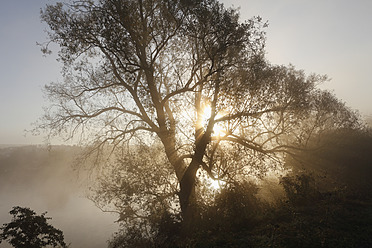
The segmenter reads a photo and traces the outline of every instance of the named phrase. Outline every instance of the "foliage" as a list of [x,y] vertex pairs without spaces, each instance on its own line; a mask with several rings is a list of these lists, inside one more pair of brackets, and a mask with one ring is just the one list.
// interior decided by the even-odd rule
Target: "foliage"
[[2,232],[0,236],[0,241],[6,240],[13,246],[19,248],[37,248],[49,246],[56,247],[67,247],[64,241],[63,231],[55,228],[51,225],[47,223],[47,220],[52,218],[45,217],[46,212],[38,216],[32,209],[16,206],[9,212],[13,217],[11,222],[3,225],[0,229]]
[[200,206],[200,214],[194,222],[193,231],[187,235],[184,234],[178,218],[168,212],[163,212],[161,220],[151,225],[157,225],[157,232],[152,236],[143,235],[142,229],[130,228],[124,226],[123,229],[114,236],[109,243],[111,248],[118,247],[221,247],[217,244],[227,244],[226,245],[234,243],[234,232],[240,232],[244,230],[252,230],[257,224],[264,211],[264,204],[256,197],[257,189],[256,185],[248,182],[238,183],[228,186],[223,190],[215,195],[214,203],[211,205]]
[[[307,184],[302,181],[315,181],[312,176],[304,174],[296,176],[290,176],[280,185],[290,184],[290,188],[306,188],[306,190],[301,190],[297,193],[292,191],[297,197],[289,197],[274,205],[267,205],[255,196],[256,188],[250,183],[241,186],[236,185],[216,196],[215,204],[204,208],[202,212],[202,218],[199,218],[195,224],[193,233],[186,237],[179,233],[179,224],[174,221],[165,222],[167,227],[152,238],[138,237],[141,232],[131,229],[129,233],[120,233],[111,241],[126,245],[113,247],[202,247],[274,247],[281,248],[304,247],[308,248],[313,247],[370,247],[372,243],[371,235],[372,231],[372,202],[370,197],[359,200],[346,196],[341,192],[326,192],[320,193],[313,183]],[[304,192],[317,192],[317,194],[308,194]]]
[[[140,147],[134,147],[128,150],[116,160],[116,163],[103,170],[95,185],[91,189],[93,193],[89,197],[101,210],[110,212],[114,211],[118,214],[120,223],[126,228],[134,227],[140,236],[151,237],[156,232],[165,212],[169,212],[175,214],[179,213],[179,206],[176,205],[178,187],[176,178],[172,176],[172,168],[165,157],[160,146],[153,146],[150,148],[145,145]],[[136,239],[132,238],[133,242]]]
[[306,151],[297,151],[294,157],[287,159],[287,166],[293,169],[294,173],[300,173],[307,172],[312,174],[316,184],[320,191],[338,191],[342,190],[344,193],[353,195],[355,197],[371,197],[370,190],[371,186],[370,176],[372,173],[372,133],[366,129],[355,130],[349,129],[342,129],[325,132],[320,135],[309,142],[311,147],[318,147],[318,149],[313,149]]
[[[65,135],[67,140],[78,136],[83,143],[90,145],[89,154],[96,155],[97,163],[103,165],[103,151],[111,150],[119,159],[118,163],[114,162],[102,180],[96,197],[92,197],[101,208],[119,213],[123,222],[141,226],[141,230],[147,229],[147,223],[157,223],[163,219],[153,209],[161,209],[158,213],[180,214],[185,232],[190,231],[201,215],[198,211],[211,197],[208,190],[204,191],[203,186],[207,182],[198,173],[211,179],[224,181],[229,185],[246,181],[250,176],[261,177],[268,171],[283,166],[285,154],[293,154],[299,149],[307,149],[307,140],[325,130],[360,127],[358,114],[348,108],[331,93],[317,89],[316,85],[327,80],[326,76],[308,75],[292,66],[279,66],[270,64],[264,57],[265,31],[266,24],[258,16],[241,23],[237,9],[227,9],[216,0],[185,1],[181,0],[103,0],[98,1],[84,0],[48,5],[41,13],[41,17],[49,26],[48,41],[43,49],[46,53],[50,41],[60,46],[59,57],[63,65],[63,81],[47,85],[44,91],[52,102],[37,129],[45,129],[53,136]],[[149,230],[149,236],[156,235],[157,229]],[[154,146],[158,154],[151,153]]]
[[128,227],[127,229],[123,229],[120,231],[114,234],[114,237],[110,240],[109,241],[108,247],[111,248],[119,248],[134,247],[143,248],[150,247],[154,247],[152,241],[149,237],[145,236],[142,235],[141,230],[139,230],[134,227]]
[[311,203],[318,196],[318,192],[316,189],[314,179],[311,175],[305,174],[298,175],[289,175],[281,178],[281,183],[283,186],[287,196],[292,204],[301,205],[306,205]]
[[225,229],[229,229],[233,230],[240,229],[249,225],[253,225],[252,220],[255,219],[255,215],[259,212],[262,205],[257,197],[258,187],[252,183],[248,182],[244,182],[242,183],[236,183],[227,185],[216,197],[215,204],[215,212],[213,218],[217,221],[222,219],[222,223],[220,224],[220,228]]
[[265,246],[284,247],[368,247],[372,244],[372,240],[370,235],[372,231],[372,198],[367,196],[359,200],[355,200],[355,195],[347,194],[341,188],[326,191],[318,187],[314,182],[320,179],[307,174],[298,174],[300,175],[290,176],[281,182],[283,186],[289,189],[302,189],[297,191],[287,190],[288,194],[288,199],[272,210],[269,220],[271,225],[267,228],[260,230],[263,233],[271,233],[273,238],[265,240]]
[[[283,176],[278,187],[283,187],[287,196],[274,204],[263,203],[258,194],[258,187],[251,182],[228,184],[214,195],[214,200],[203,206],[200,211],[201,215],[195,223],[194,232],[186,238],[179,232],[179,221],[171,217],[162,222],[162,227],[151,239],[142,237],[142,242],[146,242],[147,247],[287,247],[370,247],[372,243],[372,198],[366,189],[364,178],[370,178],[371,174],[369,159],[370,155],[369,148],[372,143],[370,133],[360,130],[344,130],[333,133],[324,134],[318,142],[325,142],[333,145],[324,150],[307,150],[296,155],[297,160],[286,160],[294,168],[287,175]],[[314,168],[322,168],[328,173],[338,171],[331,176],[332,180],[320,175]],[[132,236],[123,234],[116,236],[117,240],[131,240]],[[344,166],[348,165],[350,156],[354,157],[352,167]],[[302,169],[308,164],[308,169],[312,169],[312,175]],[[300,165],[295,163],[304,162],[307,157],[307,164]],[[350,176],[353,169],[357,169]],[[324,179],[328,180],[325,185]],[[301,154],[303,159],[299,160]],[[321,154],[323,159],[319,160]],[[126,247],[137,247],[129,245]],[[346,164],[337,164],[342,162]]]

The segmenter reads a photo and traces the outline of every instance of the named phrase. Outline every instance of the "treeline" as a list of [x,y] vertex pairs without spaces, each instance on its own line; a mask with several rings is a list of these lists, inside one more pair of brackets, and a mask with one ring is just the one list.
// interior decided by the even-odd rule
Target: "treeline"
[[38,191],[40,195],[44,195],[49,199],[53,199],[57,202],[61,202],[57,197],[62,199],[66,197],[72,192],[77,189],[79,183],[77,178],[78,174],[73,169],[74,160],[77,154],[81,153],[81,148],[76,146],[54,146],[31,145],[27,146],[8,147],[0,149],[0,192],[4,192],[11,189],[18,188],[22,192],[28,191],[33,188]]
[[28,180],[36,180],[40,177],[51,176],[56,173],[56,170],[60,171],[61,170],[71,171],[71,167],[74,158],[81,150],[81,148],[74,146],[66,146],[62,145],[58,146],[36,145],[26,145],[24,146],[4,147],[0,149],[0,183],[4,184],[12,181],[15,182],[22,182],[27,183]]

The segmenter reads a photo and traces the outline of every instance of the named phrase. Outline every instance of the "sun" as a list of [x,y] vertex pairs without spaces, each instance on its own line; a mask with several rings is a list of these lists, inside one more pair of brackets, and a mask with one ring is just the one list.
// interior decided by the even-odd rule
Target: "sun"
[[[203,112],[203,122],[204,126],[206,126],[210,119],[212,110],[210,105],[209,104],[205,106]],[[213,129],[213,135],[216,136],[223,136],[227,133],[226,132],[224,128],[221,124],[217,123],[215,123]],[[219,113],[218,112],[215,118],[216,119],[223,117],[223,115]]]
[[221,187],[220,182],[217,180],[212,180],[211,187],[213,190],[219,190]]
[[210,184],[210,189],[214,190],[212,191],[217,191],[221,190],[221,189],[225,184],[225,182],[216,179],[216,180],[209,178]]
[[201,185],[205,186],[206,192],[215,193],[220,192],[226,185],[226,181],[222,180],[224,179],[210,177],[207,172],[203,170],[199,170],[198,175],[199,179],[202,183]]

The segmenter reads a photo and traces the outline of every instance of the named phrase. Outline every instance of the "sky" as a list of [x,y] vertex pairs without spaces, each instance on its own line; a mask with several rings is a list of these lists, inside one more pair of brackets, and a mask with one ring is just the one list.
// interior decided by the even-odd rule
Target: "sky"
[[[372,115],[372,77],[370,73],[372,62],[372,31],[370,27],[372,20],[370,13],[372,6],[372,1],[367,0],[222,0],[226,7],[240,7],[242,22],[254,16],[259,16],[268,21],[269,26],[266,30],[267,34],[267,59],[275,64],[293,65],[298,69],[302,69],[307,73],[327,74],[331,80],[320,87],[332,91],[351,108],[359,110],[363,116]],[[56,54],[44,58],[36,42],[46,42],[46,35],[43,31],[47,26],[40,22],[40,9],[48,3],[52,3],[56,0],[2,0],[0,6],[0,144],[36,144],[44,142],[42,136],[25,135],[24,129],[31,130],[31,123],[36,121],[43,113],[42,108],[48,105],[42,94],[43,86],[53,81],[61,80],[60,71],[60,65],[56,60]]]

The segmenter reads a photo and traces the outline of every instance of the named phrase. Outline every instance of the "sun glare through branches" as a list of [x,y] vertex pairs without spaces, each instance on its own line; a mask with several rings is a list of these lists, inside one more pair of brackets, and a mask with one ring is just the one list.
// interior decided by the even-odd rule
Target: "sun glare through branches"
[[[212,109],[210,105],[208,104],[206,105],[205,106],[203,112],[203,122],[204,126],[207,126],[212,114]],[[215,123],[213,127],[213,135],[218,137],[226,135],[226,131],[222,124],[218,124],[220,123]],[[215,119],[217,119],[223,117],[223,114],[221,113],[217,113],[217,116],[216,114]]]
[[225,182],[218,180],[216,180],[210,179],[211,182],[210,187],[213,190],[220,190],[223,185],[225,185]]

